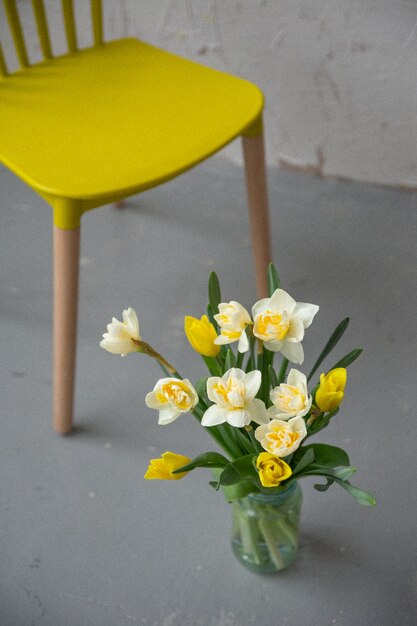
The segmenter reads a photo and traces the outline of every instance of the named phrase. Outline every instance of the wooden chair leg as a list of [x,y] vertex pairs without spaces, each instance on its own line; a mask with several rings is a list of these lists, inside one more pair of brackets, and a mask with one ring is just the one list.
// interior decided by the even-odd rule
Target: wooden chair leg
[[242,136],[249,210],[249,219],[251,231],[255,268],[255,276],[258,296],[262,298],[268,296],[267,271],[268,265],[271,261],[271,253],[266,173],[264,143],[263,131],[254,136]]
[[75,373],[77,315],[79,259],[80,228],[65,230],[54,226],[53,245],[53,274],[54,296],[53,329],[54,348],[53,367],[53,422],[54,430],[61,434],[68,434],[72,427]]

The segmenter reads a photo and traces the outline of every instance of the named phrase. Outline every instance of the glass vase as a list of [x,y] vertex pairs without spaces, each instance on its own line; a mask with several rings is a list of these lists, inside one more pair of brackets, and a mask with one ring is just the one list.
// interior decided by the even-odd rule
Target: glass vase
[[252,493],[240,499],[234,500],[231,505],[233,518],[232,537],[232,548],[235,555],[240,562],[251,571],[263,574],[271,574],[282,570],[289,566],[295,557],[298,549],[298,537],[300,513],[302,501],[302,493],[297,481],[279,494],[272,495],[260,493]]

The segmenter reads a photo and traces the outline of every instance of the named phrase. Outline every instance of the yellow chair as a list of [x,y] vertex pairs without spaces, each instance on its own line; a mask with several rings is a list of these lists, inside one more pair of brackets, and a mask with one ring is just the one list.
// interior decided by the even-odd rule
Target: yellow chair
[[91,15],[94,43],[93,48],[78,50],[72,0],[61,0],[68,51],[65,55],[53,58],[43,0],[31,0],[43,61],[30,65],[15,0],[2,0],[20,67],[18,71],[10,73],[0,47],[0,161],[24,181],[52,206],[54,227],[53,273],[54,277],[54,429],[63,434],[70,432],[72,423],[75,369],[80,220],[84,212],[110,202],[114,202],[169,180],[207,158],[240,135],[243,140],[249,208],[258,292],[260,296],[266,295],[266,268],[270,258],[268,215],[262,124],[263,95],[252,83],[181,58],[135,39],[125,39],[103,43],[101,0],[91,0]]

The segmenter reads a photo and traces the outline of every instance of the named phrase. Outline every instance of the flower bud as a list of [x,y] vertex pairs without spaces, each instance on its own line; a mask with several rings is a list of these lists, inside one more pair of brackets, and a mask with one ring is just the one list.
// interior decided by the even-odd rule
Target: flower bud
[[257,458],[256,465],[259,471],[259,476],[261,483],[264,487],[275,487],[279,485],[279,483],[291,477],[292,471],[289,465],[281,459],[267,452],[261,452]]
[[345,368],[336,368],[325,374],[320,374],[320,385],[316,393],[315,399],[315,403],[322,412],[329,412],[339,407],[344,397],[344,391],[347,379],[347,373]]
[[207,316],[203,315],[200,320],[197,318],[190,316],[185,316],[184,323],[184,327],[185,333],[193,349],[203,356],[214,357],[218,355],[221,348],[213,343],[217,336],[215,328],[209,321]]
[[186,465],[191,462],[190,458],[167,451],[168,452],[163,453],[161,458],[157,459],[151,459],[148,469],[143,478],[150,480],[154,479],[165,480],[178,480],[184,477],[189,472],[184,472],[177,474],[173,474],[174,471]]

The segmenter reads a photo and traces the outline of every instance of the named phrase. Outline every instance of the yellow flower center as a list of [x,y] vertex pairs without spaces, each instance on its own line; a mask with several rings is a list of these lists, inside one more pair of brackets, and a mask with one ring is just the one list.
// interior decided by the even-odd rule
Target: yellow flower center
[[306,395],[298,388],[294,386],[288,385],[281,385],[281,389],[278,395],[279,406],[283,411],[287,412],[291,412],[295,409],[303,408],[306,403]]
[[230,339],[239,339],[241,334],[239,331],[234,331],[222,329],[221,334],[225,336]]
[[273,483],[283,476],[283,472],[281,466],[275,461],[270,461],[262,463],[261,467],[264,473],[265,473],[265,477],[269,483]]
[[296,443],[300,437],[300,435],[298,432],[294,432],[289,429],[280,428],[270,432],[265,436],[272,450],[276,447],[280,447],[283,445],[288,449]]
[[256,334],[265,337],[272,338],[276,340],[284,340],[288,333],[290,328],[290,320],[280,314],[274,313],[268,309],[264,314],[260,315],[256,323]]
[[158,400],[162,403],[169,402],[177,407],[182,410],[186,410],[191,404],[191,399],[189,395],[188,388],[182,381],[178,380],[178,382],[172,383],[168,383],[162,386],[161,391],[156,393]]
[[[244,408],[245,402],[245,388],[243,384],[238,382],[231,375],[226,384],[220,380],[218,384],[213,387],[213,391],[223,400],[224,404],[232,408],[241,409],[239,408]],[[230,401],[229,394],[233,391],[233,402]]]

